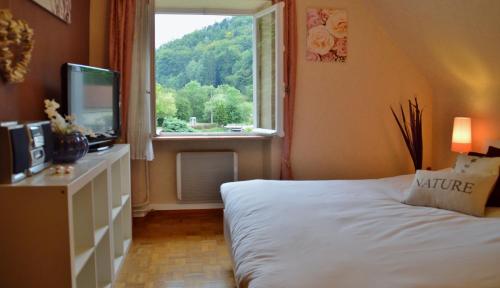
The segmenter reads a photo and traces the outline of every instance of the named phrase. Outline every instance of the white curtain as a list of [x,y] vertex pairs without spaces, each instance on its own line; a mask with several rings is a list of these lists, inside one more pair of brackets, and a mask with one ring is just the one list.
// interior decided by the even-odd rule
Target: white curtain
[[150,95],[151,87],[151,70],[150,60],[152,39],[151,36],[151,28],[153,17],[153,1],[147,0],[136,0],[136,8],[135,26],[132,61],[131,90],[129,102],[128,121],[128,140],[131,146],[131,159],[152,161],[154,157],[152,141],[151,99]]

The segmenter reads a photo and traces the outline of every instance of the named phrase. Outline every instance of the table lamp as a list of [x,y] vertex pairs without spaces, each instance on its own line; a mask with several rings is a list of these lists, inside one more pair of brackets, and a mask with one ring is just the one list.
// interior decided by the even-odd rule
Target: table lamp
[[472,142],[471,139],[471,118],[467,117],[455,117],[454,122],[452,140],[451,150],[455,152],[462,153],[467,153],[471,151]]

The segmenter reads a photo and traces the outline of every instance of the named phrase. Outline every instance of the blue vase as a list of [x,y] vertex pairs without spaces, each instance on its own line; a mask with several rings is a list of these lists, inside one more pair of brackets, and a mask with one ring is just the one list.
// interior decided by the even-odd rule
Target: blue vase
[[74,163],[85,156],[87,154],[89,147],[88,139],[80,132],[74,132],[70,134],[61,134],[53,133],[54,140],[53,163],[68,164]]

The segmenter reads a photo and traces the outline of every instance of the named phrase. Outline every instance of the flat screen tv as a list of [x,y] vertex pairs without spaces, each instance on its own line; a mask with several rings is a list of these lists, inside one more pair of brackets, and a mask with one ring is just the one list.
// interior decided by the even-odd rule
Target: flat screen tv
[[106,145],[112,143],[119,136],[120,130],[120,76],[118,72],[100,68],[68,63],[63,65],[61,70],[62,76],[62,106],[63,110],[66,115],[75,115],[79,125],[92,129],[99,136],[96,138],[89,138],[91,150],[99,150],[95,147],[107,147]]

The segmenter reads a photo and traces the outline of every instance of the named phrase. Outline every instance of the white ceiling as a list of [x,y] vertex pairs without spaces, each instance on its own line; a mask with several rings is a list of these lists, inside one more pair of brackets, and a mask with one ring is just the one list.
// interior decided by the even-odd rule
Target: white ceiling
[[252,13],[268,6],[271,4],[271,0],[155,0],[156,10],[158,12],[180,12],[191,13],[214,14],[234,13],[237,14],[244,13],[242,14]]

